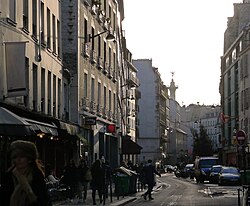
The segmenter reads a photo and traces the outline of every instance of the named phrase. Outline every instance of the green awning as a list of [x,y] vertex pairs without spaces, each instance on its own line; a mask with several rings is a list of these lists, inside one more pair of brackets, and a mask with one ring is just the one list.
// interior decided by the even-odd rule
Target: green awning
[[80,133],[76,134],[76,135],[84,145],[87,145],[88,144],[88,140],[85,138],[84,134]]

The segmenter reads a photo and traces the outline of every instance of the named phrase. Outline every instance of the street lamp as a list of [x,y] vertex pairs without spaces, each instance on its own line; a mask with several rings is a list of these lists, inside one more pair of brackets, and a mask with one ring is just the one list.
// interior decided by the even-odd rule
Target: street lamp
[[88,43],[89,43],[91,39],[95,39],[94,38],[99,36],[103,34],[108,32],[108,36],[107,34],[106,39],[108,41],[114,41],[115,39],[114,33],[113,35],[111,32],[112,31],[106,30],[102,32],[94,35],[88,34],[85,38],[85,42]]

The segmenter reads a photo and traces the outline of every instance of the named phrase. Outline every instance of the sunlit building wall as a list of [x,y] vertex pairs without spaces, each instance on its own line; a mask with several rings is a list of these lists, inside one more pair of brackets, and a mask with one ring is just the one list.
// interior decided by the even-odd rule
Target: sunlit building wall
[[248,33],[250,20],[250,5],[248,1],[243,1],[243,3],[234,4],[234,16],[229,18],[228,19],[228,26],[224,34],[224,52],[221,61],[221,76],[220,87],[222,111],[225,118],[222,127],[222,138],[224,154],[223,155],[223,162],[226,164],[235,164],[242,168],[241,158],[242,160],[241,154],[237,152],[237,142],[231,140],[235,139],[236,132],[240,129],[244,129],[249,137],[249,130],[249,97],[249,81],[248,77],[249,71],[249,67],[248,63],[249,59],[248,49],[249,39]]

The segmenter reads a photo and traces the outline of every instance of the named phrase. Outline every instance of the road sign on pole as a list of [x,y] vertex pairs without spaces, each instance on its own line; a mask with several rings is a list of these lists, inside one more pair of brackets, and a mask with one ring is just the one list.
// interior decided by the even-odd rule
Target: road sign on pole
[[236,134],[236,138],[239,145],[244,145],[246,138],[246,134],[244,130],[239,130]]

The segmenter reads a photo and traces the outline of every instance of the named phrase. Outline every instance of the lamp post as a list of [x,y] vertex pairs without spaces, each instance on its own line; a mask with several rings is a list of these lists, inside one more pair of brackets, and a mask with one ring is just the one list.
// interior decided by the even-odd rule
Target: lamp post
[[104,30],[104,31],[94,35],[88,34],[85,38],[84,36],[85,40],[85,43],[89,43],[91,39],[95,39],[94,38],[99,36],[105,33],[108,33],[107,37],[106,35],[106,40],[109,41],[113,41],[115,40],[115,36],[112,34],[110,30]]

